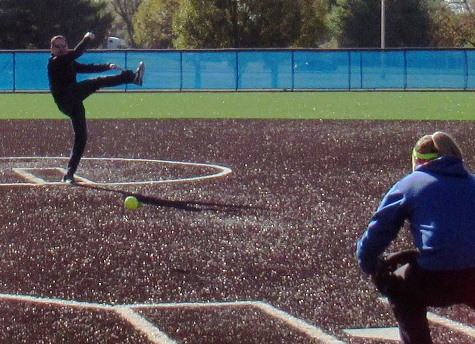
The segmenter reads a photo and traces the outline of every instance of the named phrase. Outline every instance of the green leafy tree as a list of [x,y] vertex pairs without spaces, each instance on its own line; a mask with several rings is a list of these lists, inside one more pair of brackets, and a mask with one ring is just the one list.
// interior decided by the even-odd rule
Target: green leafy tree
[[145,48],[163,49],[172,48],[175,37],[173,29],[173,17],[178,8],[178,4],[177,0],[142,0],[142,2],[138,8],[136,13],[133,18],[134,34],[134,40],[138,46]]
[[180,7],[177,13],[176,28],[178,37],[175,43],[177,47],[186,48],[241,48],[264,47],[270,48],[279,47],[289,47],[299,36],[302,24],[301,1],[292,0],[180,0]]
[[318,47],[323,43],[330,39],[330,32],[326,22],[327,13],[330,5],[327,0],[300,0],[302,5],[301,11],[302,15],[302,24],[299,36],[292,46],[311,48]]
[[134,39],[140,47],[151,48],[219,48],[242,47],[286,47],[290,46],[309,47],[316,47],[327,39],[329,30],[326,26],[326,15],[329,4],[328,0],[263,0],[259,1],[251,0],[142,0],[140,5],[133,19],[134,32]]
[[179,10],[176,15],[176,23],[175,28],[177,35],[175,45],[180,48],[213,48],[234,47],[239,46],[239,42],[241,34],[238,24],[237,11],[238,2],[233,0],[189,0],[180,0]]
[[83,36],[86,31],[93,31],[97,37],[96,44],[100,44],[112,22],[113,18],[105,9],[105,3],[101,1],[85,0],[34,0],[0,0],[0,48],[5,49],[42,48],[49,48],[51,37],[58,34],[64,34],[72,44],[78,42]]
[[475,47],[475,14],[472,9],[473,7],[470,2],[462,1],[456,3],[456,5],[445,2],[436,2],[431,12],[431,40],[433,45],[439,47]]
[[[380,47],[381,41],[381,0],[339,0],[333,8],[331,19],[333,32],[340,47]],[[426,0],[386,0],[386,41],[385,47],[424,47],[430,45],[430,38],[429,34],[430,26],[430,22],[428,6]]]

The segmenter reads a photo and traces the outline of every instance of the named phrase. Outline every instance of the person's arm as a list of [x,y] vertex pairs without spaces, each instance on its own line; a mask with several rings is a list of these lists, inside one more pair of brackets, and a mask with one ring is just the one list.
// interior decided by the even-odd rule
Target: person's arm
[[75,55],[75,59],[80,56],[84,53],[89,43],[93,40],[94,40],[95,36],[93,33],[89,32],[85,34],[83,38],[76,46],[73,51],[73,55]]
[[84,36],[82,40],[77,44],[75,48],[64,55],[59,57],[55,57],[55,59],[63,60],[61,61],[67,63],[74,61],[75,60],[83,54],[86,50],[88,45],[95,37],[93,33],[88,32]]
[[378,258],[396,237],[400,229],[403,225],[406,217],[406,197],[398,188],[397,184],[390,189],[381,202],[370,221],[366,230],[357,244],[357,250],[356,252],[360,268],[366,273],[371,275],[375,273],[377,268]]

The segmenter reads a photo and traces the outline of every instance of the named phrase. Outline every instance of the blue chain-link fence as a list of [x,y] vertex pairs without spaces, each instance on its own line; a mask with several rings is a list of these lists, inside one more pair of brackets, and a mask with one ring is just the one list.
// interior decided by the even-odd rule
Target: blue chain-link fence
[[[474,90],[475,86],[475,49],[409,49],[387,50],[286,50],[189,50],[185,51],[173,50],[124,50],[110,51],[90,50],[78,59],[82,63],[114,63],[124,68],[135,69],[139,61],[143,60],[146,65],[145,83],[141,89],[150,90],[325,90],[368,90],[387,89],[402,90],[437,89]],[[49,51],[0,51],[0,91],[6,92],[23,91],[48,91],[47,66]],[[139,89],[134,84],[115,88],[121,90]],[[92,74],[84,74],[79,78],[89,78]]]

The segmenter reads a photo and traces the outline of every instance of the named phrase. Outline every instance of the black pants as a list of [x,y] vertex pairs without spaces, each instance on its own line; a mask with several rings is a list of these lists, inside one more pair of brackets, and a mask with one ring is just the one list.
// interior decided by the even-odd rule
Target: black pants
[[59,109],[70,118],[74,133],[74,143],[72,148],[69,162],[67,175],[72,177],[75,174],[86,147],[87,139],[87,126],[84,106],[83,101],[89,96],[101,88],[106,87],[111,87],[132,82],[135,74],[131,71],[124,71],[119,74],[112,76],[103,76],[83,81],[69,85],[58,102]]
[[465,304],[475,310],[475,268],[447,271],[433,271],[422,269],[415,263],[407,264],[396,270],[387,283],[388,297],[398,324],[402,342],[406,344],[432,344],[427,317],[427,307],[447,307],[456,304]]

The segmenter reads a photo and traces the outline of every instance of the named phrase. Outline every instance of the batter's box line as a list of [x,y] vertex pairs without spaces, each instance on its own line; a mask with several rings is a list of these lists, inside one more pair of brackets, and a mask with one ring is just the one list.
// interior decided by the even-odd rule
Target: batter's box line
[[280,320],[288,326],[304,334],[310,338],[315,339],[324,344],[341,344],[346,343],[339,340],[335,337],[326,333],[321,329],[309,323],[273,306],[268,303],[261,301],[243,301],[221,302],[169,303],[141,304],[134,304],[112,305],[60,299],[52,298],[44,298],[32,296],[0,293],[0,300],[13,301],[75,308],[113,311],[130,324],[137,330],[147,336],[151,343],[158,344],[171,344],[176,342],[170,338],[154,324],[141,315],[137,311],[144,309],[159,309],[168,308],[179,309],[216,308],[239,307],[252,307],[258,309],[272,318]]

